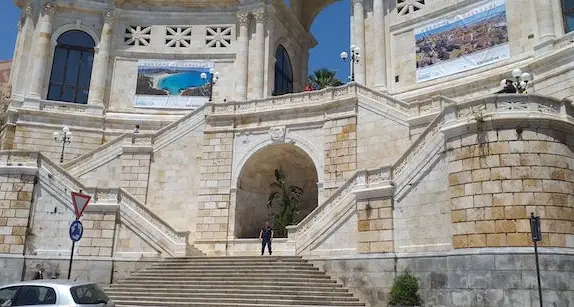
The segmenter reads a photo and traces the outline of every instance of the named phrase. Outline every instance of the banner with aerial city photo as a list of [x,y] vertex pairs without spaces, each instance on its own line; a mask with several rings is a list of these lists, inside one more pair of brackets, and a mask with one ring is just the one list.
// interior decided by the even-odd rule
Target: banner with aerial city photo
[[476,6],[461,14],[447,16],[433,22],[415,30],[416,50],[417,82],[422,82],[454,74],[490,64],[509,58],[510,54],[506,13],[505,0],[491,0],[481,5]]
[[209,70],[214,67],[214,62],[196,61],[177,61],[155,60],[139,60],[135,99],[135,107],[144,108],[179,109],[192,109],[197,108],[205,104],[208,100],[210,90],[207,81],[201,78],[201,74],[206,73],[209,77]]

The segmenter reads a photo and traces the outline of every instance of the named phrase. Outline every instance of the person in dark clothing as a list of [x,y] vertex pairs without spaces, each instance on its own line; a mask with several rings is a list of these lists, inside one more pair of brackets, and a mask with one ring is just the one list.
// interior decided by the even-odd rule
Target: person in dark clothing
[[270,226],[268,220],[265,224],[265,226],[261,229],[259,239],[261,240],[262,244],[261,255],[264,255],[265,247],[267,244],[269,255],[273,255],[272,254],[271,242],[273,238],[273,230]]
[[517,89],[516,88],[511,80],[503,80],[501,83],[502,88],[503,86],[502,90],[498,91],[497,94],[501,94],[506,93],[508,94],[513,93],[517,93]]
[[36,268],[38,269],[37,272],[35,274],[34,278],[32,279],[37,280],[44,279],[44,268],[40,266]]

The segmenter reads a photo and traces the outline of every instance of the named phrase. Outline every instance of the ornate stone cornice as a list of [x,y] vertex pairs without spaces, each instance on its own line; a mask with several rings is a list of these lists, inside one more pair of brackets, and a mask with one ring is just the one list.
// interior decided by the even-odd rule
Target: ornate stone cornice
[[113,9],[111,9],[103,13],[103,19],[105,23],[109,24],[113,24],[117,16],[117,14],[115,10]]
[[42,8],[42,14],[44,15],[53,16],[55,15],[57,11],[57,7],[56,6],[53,2],[49,1],[45,1]]
[[242,26],[248,26],[251,19],[251,17],[248,11],[239,11],[238,13],[237,11],[237,16],[239,23]]
[[264,7],[260,7],[262,8],[255,9],[252,13],[257,23],[265,23],[267,19],[267,13],[265,8]]

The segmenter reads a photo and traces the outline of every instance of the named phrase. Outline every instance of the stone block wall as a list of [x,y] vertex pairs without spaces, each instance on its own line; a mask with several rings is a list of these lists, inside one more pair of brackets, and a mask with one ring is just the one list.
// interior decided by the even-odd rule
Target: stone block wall
[[387,165],[391,165],[396,162],[410,145],[412,140],[416,140],[416,136],[412,135],[417,132],[410,132],[411,136],[409,139],[409,128],[407,123],[399,123],[390,119],[386,116],[360,107],[359,112],[357,128],[357,165],[359,169],[365,169],[378,168]]
[[475,133],[451,139],[447,142],[450,173],[449,178],[449,192],[451,197],[452,219],[454,225],[453,248],[520,246],[527,246],[531,245],[529,219],[531,211],[541,216],[543,237],[541,246],[564,247],[574,247],[574,138],[560,131],[551,129],[524,129],[520,134],[514,129],[504,129],[496,131],[481,132],[478,141]]
[[204,134],[202,163],[200,172],[202,180],[201,183],[198,210],[197,238],[200,240],[222,240],[227,238],[231,182],[233,143],[234,136],[233,132],[206,132]]
[[325,144],[325,159],[324,172],[325,190],[324,189],[325,198],[331,196],[336,190],[340,186],[353,175],[357,168],[357,117],[350,117],[347,118],[328,121],[324,124]]
[[90,213],[85,214],[82,218],[82,222],[84,229],[84,234],[82,240],[79,241],[78,254],[80,256],[95,256],[108,257],[112,256],[112,251],[113,247],[116,222],[116,212],[100,213]]
[[[62,149],[62,144],[54,142],[53,133],[57,131],[60,132],[64,125],[62,119],[56,120],[44,119],[55,125],[61,126],[59,128],[55,128],[39,126],[30,126],[18,124],[14,134],[14,143],[8,148],[13,149],[33,151],[40,151],[54,161],[60,161]],[[72,143],[66,146],[64,152],[64,162],[69,161],[96,148],[102,144],[102,134],[98,132],[76,130],[73,125],[69,125],[72,136]],[[38,119],[30,118],[29,120],[34,121]],[[81,122],[81,119],[77,119],[78,123]],[[18,120],[26,120],[24,117]]]
[[0,253],[9,254],[23,254],[24,250],[32,197],[35,179],[35,175],[8,174],[0,175]]
[[392,198],[380,198],[378,199],[373,199],[357,201],[358,227],[359,234],[358,235],[358,249],[360,253],[386,253],[394,251],[393,222]]
[[[388,295],[395,276],[407,269],[419,280],[419,293],[423,301],[423,306],[444,307],[482,307],[486,306],[499,307],[514,307],[539,306],[535,260],[531,251],[519,253],[499,250],[495,253],[484,252],[483,254],[451,254],[431,253],[421,257],[397,257],[387,256],[347,259],[309,259],[311,263],[324,270],[347,287],[370,307],[387,307]],[[574,302],[574,287],[570,280],[574,271],[571,254],[553,254],[544,252],[539,256],[544,304],[550,306],[572,306]]]
[[129,148],[124,148],[124,151],[121,157],[121,163],[120,186],[141,201],[145,203],[146,201],[149,174],[150,170],[151,147],[142,150]]

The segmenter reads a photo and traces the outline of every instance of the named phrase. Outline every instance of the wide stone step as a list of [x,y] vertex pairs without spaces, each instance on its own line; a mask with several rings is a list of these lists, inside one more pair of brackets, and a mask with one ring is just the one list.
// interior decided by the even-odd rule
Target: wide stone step
[[[341,301],[329,299],[325,299],[324,297],[320,297],[310,300],[295,300],[270,299],[248,298],[198,298],[193,300],[194,303],[212,304],[214,306],[221,306],[220,303],[233,304],[251,304],[255,305],[260,304],[271,306],[295,304],[306,306],[329,306],[333,305],[340,306],[363,306],[365,305],[357,301]],[[144,300],[132,300],[124,298],[118,299],[111,298],[117,305],[125,305],[125,304],[141,306],[184,306],[189,305],[190,301],[187,299],[163,299],[156,301],[147,298]]]
[[153,292],[139,292],[134,291],[128,292],[115,293],[111,292],[106,294],[113,300],[116,299],[137,299],[143,297],[147,299],[156,299],[172,301],[175,300],[190,300],[194,301],[198,299],[232,299],[250,299],[254,298],[261,299],[298,300],[314,300],[347,301],[358,302],[358,299],[351,296],[329,294],[330,295],[317,295],[306,293],[298,293],[288,294],[284,292],[272,293],[199,293],[185,293]]
[[204,267],[193,267],[185,268],[179,267],[175,268],[159,268],[151,267],[143,269],[138,272],[164,272],[168,273],[191,272],[196,272],[200,273],[207,272],[228,272],[232,271],[237,272],[270,272],[274,271],[281,272],[290,272],[294,271],[309,272],[320,272],[319,268],[309,266],[301,267],[287,267],[265,266],[257,266],[235,267],[216,267],[206,266]]
[[251,289],[219,289],[215,288],[193,289],[187,289],[183,294],[181,289],[165,288],[160,289],[156,288],[148,290],[131,287],[124,288],[118,287],[113,288],[106,288],[105,293],[111,296],[120,296],[124,295],[128,296],[139,295],[149,295],[149,297],[167,295],[193,295],[191,296],[200,295],[262,295],[266,294],[275,295],[279,292],[281,295],[294,296],[308,295],[313,296],[323,296],[352,297],[353,294],[342,288],[325,288],[321,289],[293,288],[292,289],[279,287],[268,288],[254,287]]
[[[346,307],[341,305],[327,305],[323,304],[313,305],[299,305],[294,303],[288,304],[276,304],[270,305],[260,304],[254,303],[256,304],[226,303],[222,302],[213,304],[207,303],[203,303],[189,302],[182,304],[178,303],[174,304],[167,304],[156,302],[139,301],[137,305],[130,305],[132,304],[122,302],[120,305],[116,303],[116,307],[140,307],[144,306],[167,307],[179,307],[183,306],[202,307],[307,307],[311,306],[324,307]],[[364,307],[364,304],[354,306],[360,306]]]
[[132,277],[164,278],[168,278],[176,280],[180,279],[197,277],[199,278],[216,277],[235,278],[239,277],[260,278],[267,278],[280,279],[287,278],[292,279],[297,278],[327,279],[331,278],[320,272],[302,272],[298,271],[292,272],[282,272],[274,271],[253,273],[253,272],[248,273],[244,272],[229,271],[225,272],[202,272],[202,273],[182,271],[178,273],[160,272],[141,272],[135,273]]
[[[254,282],[263,281],[274,281],[278,280],[287,281],[309,281],[318,282],[331,280],[329,276],[324,275],[308,276],[291,276],[287,274],[278,276],[273,276],[261,274],[251,274],[247,275],[246,274],[233,276],[231,275],[225,276],[225,280],[232,281],[250,281]],[[170,281],[189,281],[187,282],[195,281],[199,282],[204,281],[215,281],[222,280],[222,275],[205,276],[191,275],[189,276],[174,276],[169,278]],[[125,280],[165,280],[165,277],[153,275],[149,276],[132,275]]]
[[192,286],[202,285],[217,286],[234,286],[257,285],[289,286],[294,286],[305,287],[311,285],[329,287],[327,286],[339,285],[335,280],[326,280],[319,283],[316,281],[282,281],[278,280],[256,281],[250,280],[246,281],[226,280],[197,281],[188,282],[188,281],[153,280],[128,280],[125,282],[137,286],[150,285],[155,286],[168,285],[174,287],[179,287],[187,285]]
[[305,261],[302,257],[298,256],[273,256],[265,255],[263,256],[214,256],[192,257],[172,257],[163,259],[162,262],[192,261],[234,261],[238,260],[247,261],[259,261],[263,260],[274,261]]
[[213,284],[222,283],[276,283],[285,283],[283,284],[292,283],[298,284],[317,283],[337,283],[328,276],[324,276],[320,278],[304,277],[306,278],[285,278],[277,279],[273,277],[256,277],[242,276],[244,277],[236,276],[229,276],[224,279],[220,277],[200,277],[200,276],[173,278],[166,280],[160,277],[140,276],[132,276],[125,279],[126,281],[135,282],[145,282],[149,283],[151,282],[171,284],[184,283],[209,283]]
[[209,284],[199,284],[195,285],[185,284],[176,285],[154,284],[129,283],[112,284],[108,289],[113,290],[126,290],[130,291],[134,289],[150,289],[146,291],[166,291],[170,290],[183,292],[194,291],[214,291],[225,292],[258,290],[263,291],[309,291],[332,292],[346,292],[349,291],[341,286],[343,285],[335,283],[308,285],[303,286],[295,285],[289,285],[243,284],[245,285],[237,284],[221,284],[217,285]]
[[152,267],[168,267],[191,266],[271,266],[311,266],[311,264],[304,262],[258,262],[250,261],[252,262],[242,261],[215,261],[211,262],[200,261],[196,262],[164,262],[154,263]]

